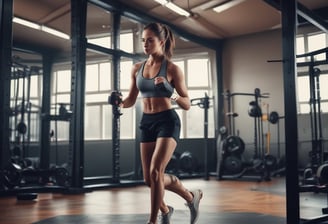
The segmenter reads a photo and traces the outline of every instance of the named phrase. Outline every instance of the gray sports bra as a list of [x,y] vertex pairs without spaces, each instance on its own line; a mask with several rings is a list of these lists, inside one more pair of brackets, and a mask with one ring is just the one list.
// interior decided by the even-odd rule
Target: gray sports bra
[[[136,79],[136,84],[143,98],[158,97],[166,97],[170,98],[174,90],[173,86],[167,81],[167,74],[166,76],[167,70],[167,60],[163,60],[160,70],[156,76],[152,78],[144,78],[143,76],[143,72],[146,61],[144,62],[138,71]],[[164,77],[166,80],[166,82],[162,83],[159,85],[155,85],[154,82],[154,78],[156,78],[157,77]]]

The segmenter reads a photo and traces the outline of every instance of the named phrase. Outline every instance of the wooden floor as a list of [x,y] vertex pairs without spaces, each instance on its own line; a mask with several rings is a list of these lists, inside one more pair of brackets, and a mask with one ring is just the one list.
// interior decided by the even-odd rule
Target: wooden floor
[[[38,194],[38,199],[30,201],[21,201],[12,196],[4,197],[0,197],[0,224],[24,224],[31,223],[60,215],[85,214],[125,214],[132,213],[136,214],[149,212],[149,189],[143,185],[138,185],[132,187],[110,188],[98,190],[82,194],[62,194],[42,193]],[[267,214],[282,217],[286,217],[286,210],[285,183],[284,178],[275,178],[270,181],[256,182],[258,181],[241,181],[231,180],[218,181],[214,179],[205,180],[201,179],[188,179],[182,180],[185,186],[190,189],[194,189],[201,188],[204,192],[204,196],[201,202],[201,210],[209,212],[253,212]],[[326,195],[314,195],[314,193],[303,193],[300,200],[301,215],[308,217],[312,216],[321,215],[321,208],[326,206]],[[183,200],[171,192],[166,192],[165,199],[167,203],[177,209],[186,209]]]

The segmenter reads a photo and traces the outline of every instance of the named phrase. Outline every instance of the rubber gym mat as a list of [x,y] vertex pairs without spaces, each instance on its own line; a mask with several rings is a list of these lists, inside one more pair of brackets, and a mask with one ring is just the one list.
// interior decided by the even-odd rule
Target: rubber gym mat
[[[35,224],[100,224],[145,224],[147,220],[148,216],[147,214],[122,214],[118,215],[112,214],[92,214],[88,215],[67,215],[59,216],[39,221],[34,223]],[[233,213],[229,212],[223,213],[208,213],[202,212],[199,217],[197,224],[286,224],[286,219],[282,217],[279,217],[255,213]],[[172,216],[171,220],[171,224],[189,224],[189,211],[175,210]]]

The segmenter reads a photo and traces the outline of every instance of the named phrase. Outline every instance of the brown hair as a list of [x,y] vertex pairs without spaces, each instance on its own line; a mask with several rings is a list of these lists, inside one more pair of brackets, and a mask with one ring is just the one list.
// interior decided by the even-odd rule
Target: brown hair
[[150,30],[162,41],[164,41],[163,49],[164,55],[167,59],[171,59],[171,58],[173,54],[173,49],[175,46],[175,40],[172,32],[170,28],[167,26],[163,24],[159,23],[150,23],[144,27],[144,30]]

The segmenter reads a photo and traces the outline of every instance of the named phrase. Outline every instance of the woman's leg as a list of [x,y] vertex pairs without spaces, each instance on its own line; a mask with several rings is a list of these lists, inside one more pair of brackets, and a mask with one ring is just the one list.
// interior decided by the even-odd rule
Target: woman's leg
[[169,190],[179,195],[187,201],[186,206],[189,208],[190,212],[190,223],[192,224],[196,223],[197,220],[199,215],[199,203],[203,195],[203,191],[199,190],[190,191],[185,188],[181,182],[177,177],[173,175],[165,174],[165,189]]
[[173,192],[177,194],[183,198],[188,202],[192,201],[193,197],[192,193],[187,189],[185,188],[181,182],[176,176],[169,174],[165,174],[164,180],[165,184],[165,189],[166,189]]
[[166,167],[172,156],[176,146],[176,141],[172,138],[158,138],[156,144],[155,142],[147,143],[141,143],[141,156],[143,171],[144,178],[145,182],[151,189],[151,208],[150,221],[156,224],[156,221],[159,209],[165,214],[169,212],[169,207],[163,202],[164,194],[164,189],[169,190],[179,195],[186,200],[191,213],[191,223],[193,223],[197,220],[198,216],[198,208],[199,202],[202,197],[202,192],[199,190],[191,192],[183,186],[181,182],[176,176],[167,174],[164,173]]
[[171,158],[176,146],[176,141],[172,138],[157,138],[156,144],[152,143],[141,143],[141,156],[145,182],[150,186],[151,194],[151,208],[150,221],[156,224],[156,221],[159,209],[163,212],[168,211],[168,208],[163,201],[165,187],[164,180],[164,172],[167,165]]
[[[150,166],[152,158],[155,148],[156,143],[154,142],[148,142],[146,143],[140,143],[140,153],[142,166],[143,176],[144,181],[146,185],[150,187],[151,186],[150,175]],[[153,220],[150,218],[148,223],[155,224],[157,220]]]

